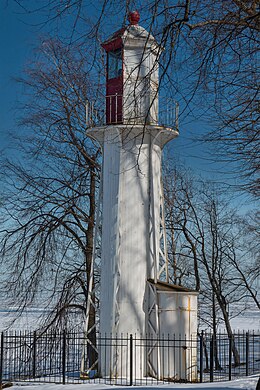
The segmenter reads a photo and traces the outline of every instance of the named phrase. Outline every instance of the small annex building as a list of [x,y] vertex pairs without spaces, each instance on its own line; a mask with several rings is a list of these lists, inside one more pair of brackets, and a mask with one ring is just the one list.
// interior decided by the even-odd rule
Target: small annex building
[[153,347],[149,359],[150,370],[149,374],[163,379],[196,381],[197,377],[197,304],[198,292],[181,286],[159,281],[155,283],[153,279],[149,279],[148,282],[150,289],[156,297],[150,304],[148,329],[154,328],[159,336],[157,345]]

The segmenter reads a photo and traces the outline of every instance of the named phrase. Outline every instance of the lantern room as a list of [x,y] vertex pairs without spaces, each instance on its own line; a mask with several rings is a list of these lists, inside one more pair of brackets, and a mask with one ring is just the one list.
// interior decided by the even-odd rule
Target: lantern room
[[160,49],[153,36],[138,24],[140,18],[139,13],[136,11],[129,14],[129,25],[119,30],[108,39],[102,45],[107,54],[106,91],[106,124],[149,124],[154,125],[158,124],[158,58],[160,54]]

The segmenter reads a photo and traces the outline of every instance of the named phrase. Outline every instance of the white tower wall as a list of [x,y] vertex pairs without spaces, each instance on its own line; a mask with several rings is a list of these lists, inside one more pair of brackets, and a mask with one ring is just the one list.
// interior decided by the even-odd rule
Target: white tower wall
[[[103,128],[93,129],[92,134],[103,146],[103,201],[102,234],[100,315],[100,334],[112,337],[129,334],[134,334],[140,337],[147,332],[147,320],[149,299],[147,289],[147,279],[157,277],[159,262],[160,201],[161,181],[161,153],[163,145],[171,139],[176,137],[177,131],[153,126],[129,126],[119,125]],[[120,370],[117,362],[114,366],[120,372],[127,372],[125,351],[120,358]],[[111,361],[101,367],[102,376],[117,374],[111,371]],[[106,351],[101,351],[101,361],[105,362]],[[116,361],[118,353],[114,349],[112,360]],[[144,362],[136,365],[145,369]],[[139,372],[140,377],[145,372]],[[140,355],[137,359],[144,359]]]
[[118,242],[119,238],[118,231],[118,219],[119,215],[118,210],[118,200],[120,173],[120,158],[121,146],[120,137],[116,128],[111,128],[109,132],[104,133],[104,144],[107,147],[103,147],[103,185],[104,189],[103,196],[103,203],[102,208],[103,212],[102,225],[102,258],[101,262],[102,266],[101,271],[101,285],[100,310],[102,317],[100,333],[109,335],[113,332],[114,314],[113,310],[111,308],[114,306],[115,296],[114,286],[110,284],[116,284],[117,274],[117,266],[119,258]]
[[[128,127],[121,125],[91,131],[103,144],[103,201],[101,290],[100,305],[100,333],[105,334],[136,333],[145,334],[145,316],[147,304],[145,294],[147,278],[155,278],[159,252],[159,237],[160,215],[159,204],[161,185],[161,144],[165,142],[165,137],[159,128],[145,128],[145,134],[143,126]],[[176,132],[169,130],[172,139],[176,136]],[[120,311],[120,323],[118,320]]]

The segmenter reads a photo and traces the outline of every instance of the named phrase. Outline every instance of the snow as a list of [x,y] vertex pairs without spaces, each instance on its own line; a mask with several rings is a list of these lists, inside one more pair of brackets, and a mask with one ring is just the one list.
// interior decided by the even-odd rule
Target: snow
[[[168,390],[172,389],[177,390],[185,390],[192,389],[201,390],[199,389],[206,390],[214,389],[225,390],[231,389],[236,390],[255,390],[257,385],[258,376],[253,376],[245,378],[235,380],[228,382],[220,382],[197,384],[169,384],[146,386],[136,386],[135,389],[140,390],[144,389],[147,390],[153,389]],[[82,390],[84,387],[84,390],[107,390],[111,389],[116,390],[127,389],[129,390],[129,386],[114,386],[102,384],[70,384],[66,385],[58,384],[48,384],[30,383],[32,384],[24,383],[16,383],[10,388],[13,390]]]
[[[46,311],[40,308],[33,308],[27,309],[13,324],[13,322],[17,316],[17,310],[15,307],[11,308],[4,308],[0,303],[0,332],[10,327],[17,330],[32,330],[36,329],[39,324],[40,319],[42,315],[46,313]],[[236,317],[231,319],[231,324],[232,328],[235,332],[248,331],[254,331],[255,333],[259,332],[260,328],[260,311],[255,308],[249,307],[247,310]],[[223,332],[225,329],[223,322],[218,329]]]
[[18,316],[17,309],[9,307],[9,308],[0,308],[0,331],[6,330],[8,328],[19,330],[32,330],[36,329],[39,322],[40,317],[43,313],[43,309],[27,309],[22,315]]
[[242,313],[240,316],[236,317],[231,320],[231,325],[234,332],[246,330],[244,331],[254,331],[255,333],[259,331],[260,329],[260,311],[253,310],[249,310],[245,313]]

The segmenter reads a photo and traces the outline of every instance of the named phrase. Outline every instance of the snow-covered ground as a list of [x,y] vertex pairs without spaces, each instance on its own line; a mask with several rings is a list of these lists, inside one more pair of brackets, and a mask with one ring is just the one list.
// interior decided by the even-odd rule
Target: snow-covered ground
[[[10,307],[0,295],[0,332],[8,328],[11,328],[15,330],[33,330],[39,327],[39,322],[40,318],[46,316],[47,310],[42,308],[40,305],[38,306],[27,308],[20,317],[17,313],[17,308],[14,306]],[[260,330],[260,311],[252,301],[244,302],[246,301],[234,305],[230,308],[231,324],[232,327],[235,332],[239,331],[254,331],[259,334]],[[225,331],[225,326],[223,321],[220,321],[218,331]],[[208,330],[202,323],[199,330]],[[233,315],[240,312],[238,316]]]
[[[16,330],[32,330],[36,329],[39,323],[39,319],[45,312],[40,308],[32,308],[28,309],[13,323],[14,320],[17,316],[17,312],[15,308],[0,308],[0,332],[10,327]],[[255,331],[256,333],[260,331],[260,311],[257,309],[249,307],[249,308],[238,316],[231,320],[231,324],[234,331]],[[219,330],[222,331],[224,330],[224,326],[225,325],[221,324]]]
[[243,330],[248,331],[252,331],[259,332],[260,330],[260,311],[251,309],[252,310],[248,310],[244,313],[243,313],[236,317],[231,320],[231,324],[234,331],[239,331]]
[[35,308],[27,309],[22,315],[18,315],[16,307],[10,308],[0,308],[0,332],[8,328],[19,330],[32,330],[36,329],[39,323],[39,319],[44,312],[41,308]]
[[[135,387],[136,390],[140,390],[144,389],[147,390],[152,389],[159,390],[167,390],[171,389],[178,390],[185,390],[192,389],[201,390],[199,389],[206,390],[214,389],[225,390],[231,389],[236,390],[255,390],[257,385],[258,376],[248,377],[249,378],[235,380],[228,382],[221,382],[197,384],[168,384],[148,386],[141,386]],[[107,390],[111,389],[116,390],[125,389],[129,389],[129,386],[116,386],[97,384],[72,384],[68,385],[54,384],[40,384],[34,383],[30,384],[22,383],[18,383],[13,385],[12,390],[82,390],[84,387],[84,390]]]

